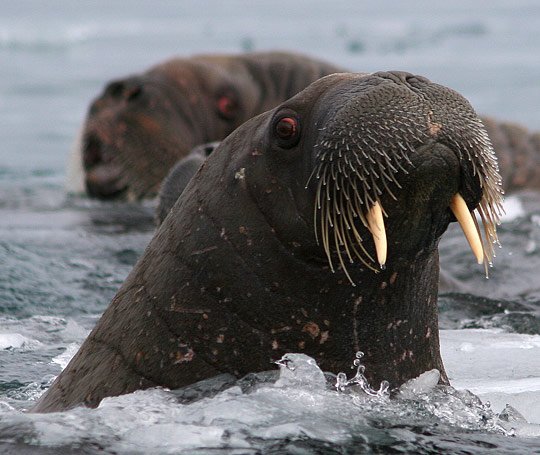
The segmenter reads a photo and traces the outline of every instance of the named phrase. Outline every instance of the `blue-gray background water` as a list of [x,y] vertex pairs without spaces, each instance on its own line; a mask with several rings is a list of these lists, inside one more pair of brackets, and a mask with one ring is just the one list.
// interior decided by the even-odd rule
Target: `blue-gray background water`
[[[151,205],[104,203],[66,196],[65,187],[67,158],[88,106],[109,79],[140,71],[170,56],[198,53],[277,49],[301,51],[357,71],[408,70],[461,91],[479,112],[540,130],[540,6],[536,0],[492,1],[308,1],[137,1],[5,0],[0,3],[0,449],[16,453],[107,450],[126,453],[205,453],[206,449],[226,453],[348,453],[363,452],[480,453],[493,447],[501,453],[538,453],[539,439],[505,436],[480,415],[482,408],[462,397],[457,405],[448,395],[419,398],[411,406],[354,401],[333,391],[267,388],[249,395],[238,388],[196,405],[183,405],[169,392],[151,391],[110,400],[96,411],[80,410],[46,417],[23,414],[72,355],[124,279],[152,235]],[[531,422],[540,423],[540,281],[540,194],[532,193],[523,199],[510,199],[508,220],[501,226],[502,248],[489,281],[484,280],[461,236],[452,228],[442,245],[442,264],[471,291],[441,296],[443,355],[454,385],[468,388],[493,404],[484,414],[499,412],[509,401]],[[534,435],[535,428],[520,432]]]

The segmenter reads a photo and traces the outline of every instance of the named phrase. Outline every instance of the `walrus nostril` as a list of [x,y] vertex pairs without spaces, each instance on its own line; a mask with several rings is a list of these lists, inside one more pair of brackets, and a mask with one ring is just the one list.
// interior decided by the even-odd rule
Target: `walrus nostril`
[[431,82],[427,78],[402,71],[382,71],[374,73],[374,75],[380,78],[389,80],[397,84],[403,84],[412,86],[416,86]]
[[143,88],[141,84],[133,80],[129,80],[127,81],[114,81],[107,85],[105,89],[105,94],[115,99],[119,100],[124,99],[127,101],[132,101],[138,98],[142,94]]
[[89,135],[85,137],[83,144],[83,164],[85,169],[88,169],[98,164],[103,161],[102,142],[94,135]]
[[123,81],[113,81],[106,86],[105,90],[105,94],[110,96],[114,98],[119,98],[122,94],[124,91],[125,85]]
[[407,75],[405,79],[407,83],[413,85],[417,83],[421,82],[421,81],[417,76],[413,75]]
[[402,71],[380,71],[373,74],[373,75],[378,77],[382,79],[386,79],[391,81],[397,84],[403,84],[407,82],[407,78],[412,76],[412,74]]

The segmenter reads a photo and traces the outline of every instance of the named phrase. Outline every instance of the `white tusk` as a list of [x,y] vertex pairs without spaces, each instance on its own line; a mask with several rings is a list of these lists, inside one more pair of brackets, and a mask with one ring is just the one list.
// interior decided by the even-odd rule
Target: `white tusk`
[[378,200],[369,210],[366,217],[368,223],[368,227],[373,236],[377,258],[381,268],[384,268],[387,256],[387,242],[382,210]]
[[461,195],[458,193],[452,197],[450,204],[450,208],[459,223],[470,246],[477,260],[478,264],[482,264],[484,261],[484,253],[482,243],[478,229],[468,208],[466,203]]

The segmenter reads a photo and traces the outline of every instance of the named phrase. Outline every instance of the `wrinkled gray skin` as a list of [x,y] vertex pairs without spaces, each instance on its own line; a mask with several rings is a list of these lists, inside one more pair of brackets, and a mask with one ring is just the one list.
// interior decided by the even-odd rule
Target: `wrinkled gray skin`
[[[393,388],[429,369],[439,369],[443,383],[447,381],[439,350],[437,304],[439,239],[453,218],[447,205],[458,191],[472,210],[494,182],[482,181],[472,168],[485,158],[486,151],[476,140],[481,128],[469,103],[456,93],[420,77],[394,72],[369,75],[339,74],[320,79],[299,94],[274,109],[249,120],[220,144],[192,179],[140,259],[76,355],[33,410],[50,413],[79,405],[97,406],[103,398],[155,386],[178,388],[224,372],[239,376],[272,368],[272,361],[289,352],[302,352],[316,359],[323,371],[348,371],[356,350],[365,351],[366,376],[375,387],[385,378]],[[388,180],[378,196],[353,174],[340,174],[342,190],[328,180],[330,195],[356,185],[360,197],[376,197],[387,212],[388,257],[385,270],[375,271],[358,262],[347,265],[354,287],[339,267],[332,274],[324,249],[316,240],[314,218],[318,181],[313,170],[331,165],[327,159],[333,153],[333,166],[344,166],[346,158],[358,163],[359,172],[381,165],[384,156],[397,167],[394,176],[400,187]],[[358,219],[355,223],[367,253],[374,255],[374,247],[368,230]],[[401,125],[393,130],[375,126],[387,124]],[[332,246],[332,261],[337,265],[337,249]]]

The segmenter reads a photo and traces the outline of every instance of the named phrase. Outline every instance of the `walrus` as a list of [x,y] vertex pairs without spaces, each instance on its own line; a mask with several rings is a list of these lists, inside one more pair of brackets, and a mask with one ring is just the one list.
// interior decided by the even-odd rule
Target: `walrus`
[[[490,263],[501,209],[501,182],[496,159],[484,126],[468,102],[453,90],[405,72],[381,72],[370,74],[341,73],[324,77],[279,106],[244,123],[212,152],[187,186],[115,297],[76,355],[33,409],[45,413],[81,405],[96,407],[103,398],[155,386],[178,388],[225,372],[238,376],[267,369],[286,353],[297,352],[313,357],[324,371],[338,372],[349,370],[355,351],[364,351],[365,376],[374,384],[386,379],[392,388],[433,368],[440,370],[442,383],[449,383],[440,357],[437,313],[438,241],[450,223],[458,219],[479,263]],[[473,213],[477,211],[484,227],[482,236]]]
[[[76,191],[85,189],[89,196],[103,199],[124,198],[132,200],[156,196],[161,182],[176,162],[184,157],[197,145],[222,139],[248,119],[275,106],[291,97],[320,77],[344,70],[328,63],[290,52],[261,52],[236,55],[198,55],[188,58],[175,58],[154,66],[142,74],[134,75],[108,83],[103,92],[91,104],[70,165],[70,189]],[[81,169],[84,174],[84,182],[76,182],[81,179]]]

